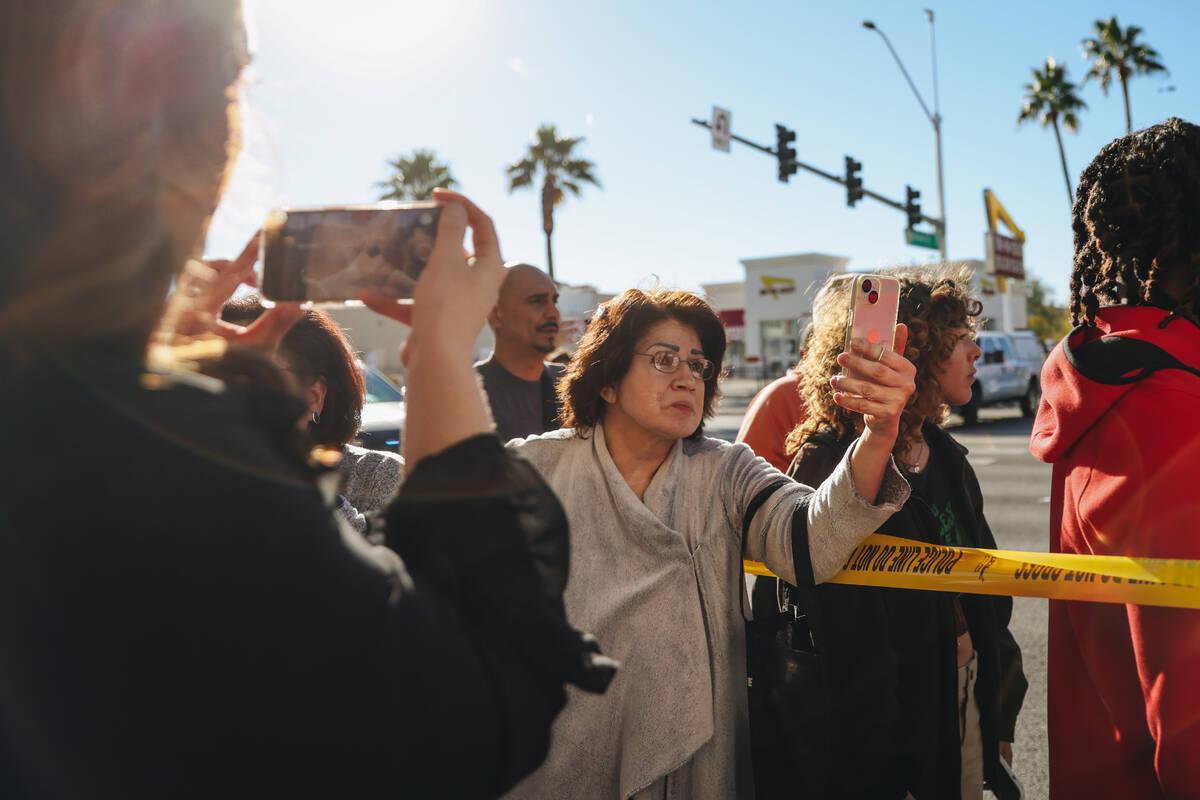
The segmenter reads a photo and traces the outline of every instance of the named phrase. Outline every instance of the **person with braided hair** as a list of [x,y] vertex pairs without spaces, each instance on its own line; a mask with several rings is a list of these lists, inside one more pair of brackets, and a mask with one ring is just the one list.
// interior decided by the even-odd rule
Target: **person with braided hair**
[[[1200,470],[1200,312],[1200,126],[1174,118],[1113,141],[1103,149],[1082,174],[1073,208],[1075,250],[1071,309],[1076,328],[1053,350],[1042,371],[1043,400],[1035,422],[1030,451],[1053,466],[1050,542],[1053,552],[1200,559],[1195,523],[1200,507],[1194,481]],[[1051,600],[1048,660],[1050,794],[1056,800],[1099,797],[1200,798],[1200,610]]]

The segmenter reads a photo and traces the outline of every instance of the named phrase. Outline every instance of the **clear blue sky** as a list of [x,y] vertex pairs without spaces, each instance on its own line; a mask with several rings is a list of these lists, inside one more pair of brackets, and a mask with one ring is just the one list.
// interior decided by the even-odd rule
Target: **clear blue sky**
[[[234,253],[274,204],[306,205],[373,201],[390,158],[419,147],[436,149],[463,186],[497,221],[505,258],[545,265],[538,192],[508,193],[504,167],[521,156],[536,126],[549,121],[566,134],[586,136],[580,152],[595,162],[605,190],[591,188],[557,209],[554,244],[558,278],[614,291],[654,281],[685,288],[742,278],[739,258],[816,251],[849,256],[851,270],[918,262],[937,253],[903,244],[904,215],[869,200],[850,210],[842,187],[802,172],[787,185],[777,182],[774,159],[735,144],[729,155],[712,150],[708,132],[688,120],[708,117],[715,103],[733,111],[733,132],[772,145],[775,121],[796,129],[798,158],[837,174],[847,153],[862,161],[866,187],[902,200],[905,183],[920,189],[926,210],[937,212],[932,129],[879,36],[859,26],[869,18],[886,32],[930,106],[933,97],[925,4],[796,2],[565,3],[548,0],[247,0],[255,57],[247,86],[246,153],[212,229],[210,253]],[[935,5],[950,258],[982,258],[983,188],[991,187],[1027,235],[1026,267],[1065,300],[1072,252],[1068,202],[1053,133],[1036,125],[1014,126],[1031,68],[1054,55],[1078,83],[1087,68],[1078,46],[1093,20],[1116,13],[1122,25],[1139,24],[1171,72],[1170,77],[1139,77],[1130,84],[1135,129],[1175,115],[1200,122],[1200,60],[1193,54],[1200,4],[1164,1],[1035,3],[1019,0],[1003,4],[957,2]],[[1080,132],[1063,134],[1072,181],[1103,144],[1125,132],[1119,86],[1105,98],[1097,85],[1087,85]]]

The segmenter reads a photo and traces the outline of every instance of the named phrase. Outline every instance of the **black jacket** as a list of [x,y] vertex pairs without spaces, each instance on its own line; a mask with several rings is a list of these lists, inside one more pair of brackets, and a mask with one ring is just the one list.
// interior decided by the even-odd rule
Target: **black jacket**
[[[917,798],[956,798],[960,796],[959,710],[956,703],[957,669],[953,595],[949,593],[830,584],[804,589],[788,588],[789,596],[804,610],[819,668],[810,671],[802,695],[820,717],[808,721],[807,739],[796,752],[799,796],[885,799],[902,797],[909,791]],[[981,716],[985,779],[1003,799],[1016,790],[999,765],[998,742],[1013,740],[1015,723],[1027,687],[1018,646],[1008,630],[1012,598],[963,594],[960,599],[979,658],[976,694]],[[963,447],[937,426],[925,425],[924,435],[945,476],[962,476],[953,487],[958,505],[967,512],[965,545],[992,549],[996,545],[983,513],[982,494]],[[852,439],[817,433],[802,446],[788,474],[808,485],[819,485],[841,459]],[[936,544],[936,521],[927,505],[915,496],[878,531],[884,534]]]
[[171,380],[157,391],[143,386],[136,361],[100,353],[27,364],[0,357],[3,375],[0,486],[0,796],[7,798],[319,797],[482,797],[498,795],[539,764],[547,749],[550,723],[565,703],[564,680],[586,682],[584,644],[565,622],[561,600],[568,562],[565,515],[553,495],[528,464],[506,453],[493,435],[469,440],[419,463],[386,514],[387,548],[370,546],[358,535],[337,526],[291,438],[302,409],[291,398],[231,382],[219,393]]

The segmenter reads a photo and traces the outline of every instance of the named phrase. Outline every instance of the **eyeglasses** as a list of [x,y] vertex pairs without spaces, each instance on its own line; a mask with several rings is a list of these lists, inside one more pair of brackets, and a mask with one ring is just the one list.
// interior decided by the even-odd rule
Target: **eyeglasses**
[[[679,355],[668,350],[663,350],[652,353],[638,353],[634,354],[649,357],[655,369],[665,374],[674,374],[683,361]],[[693,359],[686,362],[693,376],[699,380],[705,381],[711,378],[715,370],[715,364],[707,359]]]

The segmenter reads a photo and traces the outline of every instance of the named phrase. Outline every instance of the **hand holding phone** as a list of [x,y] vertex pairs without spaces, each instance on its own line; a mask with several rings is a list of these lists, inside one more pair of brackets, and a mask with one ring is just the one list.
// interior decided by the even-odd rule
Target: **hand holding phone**
[[863,414],[864,424],[870,433],[894,440],[900,419],[908,399],[915,390],[915,367],[901,354],[907,339],[907,328],[897,324],[899,280],[875,275],[859,275],[851,288],[845,335],[845,350],[837,360],[843,371],[830,380],[835,390],[834,402],[843,408]]
[[[434,198],[446,207],[440,217],[438,241],[431,253],[428,267],[415,288],[413,302],[408,305],[376,293],[364,293],[362,298],[368,307],[383,315],[411,325],[412,330],[405,344],[403,359],[408,369],[407,420],[404,441],[406,459],[412,469],[421,458],[473,435],[492,430],[492,424],[477,387],[472,361],[474,342],[498,296],[505,272],[494,225],[488,216],[463,195],[445,190],[435,190]],[[470,227],[473,253],[465,251],[463,238]]]

